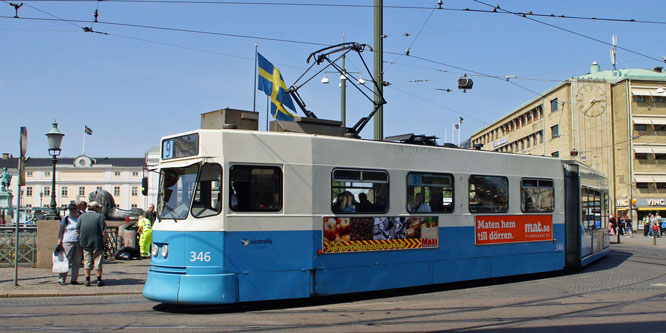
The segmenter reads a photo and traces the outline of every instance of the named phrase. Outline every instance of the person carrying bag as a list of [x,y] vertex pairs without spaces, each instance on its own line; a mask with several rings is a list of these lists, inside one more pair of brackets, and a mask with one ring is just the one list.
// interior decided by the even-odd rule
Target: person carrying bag
[[[80,284],[77,281],[81,264],[82,254],[80,243],[78,227],[79,211],[78,205],[73,201],[68,205],[69,215],[65,216],[61,222],[58,239],[58,246],[63,249],[63,253],[71,266],[71,284],[76,285]],[[59,285],[66,285],[66,281],[69,269],[67,269],[62,272],[59,272]]]
[[69,271],[69,262],[66,256],[65,257],[65,252],[64,248],[60,245],[58,245],[55,250],[53,254],[53,264],[52,271],[55,273],[65,273]]

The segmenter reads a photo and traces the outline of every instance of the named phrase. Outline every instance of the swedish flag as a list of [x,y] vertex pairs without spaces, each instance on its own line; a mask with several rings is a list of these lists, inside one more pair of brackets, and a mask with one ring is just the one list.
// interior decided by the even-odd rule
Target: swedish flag
[[258,54],[258,90],[262,91],[271,98],[271,114],[274,119],[280,120],[293,121],[295,116],[286,109],[287,108],[296,111],[290,95],[288,94],[286,85],[278,69],[260,54]]
[[90,128],[86,125],[84,125],[84,130],[85,134],[92,135],[93,133],[92,129]]

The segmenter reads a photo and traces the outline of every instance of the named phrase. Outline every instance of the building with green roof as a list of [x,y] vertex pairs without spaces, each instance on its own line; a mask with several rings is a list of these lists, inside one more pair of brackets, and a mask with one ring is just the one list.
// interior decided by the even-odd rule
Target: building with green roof
[[609,177],[610,191],[608,205],[615,214],[626,214],[636,222],[652,211],[666,210],[666,74],[660,66],[651,69],[630,69],[602,70],[596,62],[590,67],[590,73],[563,81],[508,113],[472,135],[471,144],[479,149],[501,152],[540,155],[577,160],[598,170]]

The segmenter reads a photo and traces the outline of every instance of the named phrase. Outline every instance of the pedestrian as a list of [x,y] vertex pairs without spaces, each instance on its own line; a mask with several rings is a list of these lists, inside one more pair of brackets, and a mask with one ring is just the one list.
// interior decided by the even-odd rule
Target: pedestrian
[[629,218],[625,216],[626,217],[625,221],[626,227],[626,238],[633,237],[633,235],[632,220]]
[[618,224],[617,231],[618,235],[623,235],[625,234],[626,222],[626,215],[624,215],[619,219]]
[[150,248],[152,241],[152,222],[151,222],[153,218],[152,213],[148,209],[138,221],[138,227],[137,232],[140,236],[139,243],[141,255],[142,258],[150,258]]
[[79,207],[79,210],[81,215],[87,212],[87,202],[83,200],[79,200],[77,203]]
[[610,234],[613,235],[615,234],[616,222],[615,216],[611,215],[609,221],[610,230]]
[[[58,244],[63,247],[71,269],[71,284],[76,285],[80,284],[77,281],[81,264],[82,253],[78,228],[79,220],[79,208],[74,201],[71,201],[68,206],[69,214],[62,219],[59,230],[58,239]],[[66,281],[68,273],[69,272],[59,273],[59,285],[66,285]]]
[[652,214],[646,214],[644,218],[644,236],[646,236],[646,237],[650,235],[651,221],[651,220],[653,216]]
[[156,211],[155,210],[155,205],[151,203],[148,207],[148,211],[152,214],[153,221],[152,219],[151,222],[154,222],[154,220],[157,215]]
[[103,269],[102,265],[106,236],[105,231],[107,227],[104,216],[100,214],[101,208],[99,202],[93,201],[88,205],[89,211],[79,217],[79,226],[80,242],[84,253],[85,263],[85,269],[86,279],[85,286],[91,286],[90,278],[92,269],[95,268],[97,277],[96,283],[98,287],[105,285],[102,279],[102,275]]

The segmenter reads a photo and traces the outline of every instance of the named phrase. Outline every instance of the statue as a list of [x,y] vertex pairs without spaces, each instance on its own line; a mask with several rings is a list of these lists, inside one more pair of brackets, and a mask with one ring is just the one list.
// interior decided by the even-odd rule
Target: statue
[[2,174],[0,174],[0,192],[5,192],[5,193],[10,191],[9,189],[11,182],[12,175],[9,173],[6,167],[4,167],[3,170]]
[[102,190],[95,190],[89,194],[89,202],[96,201],[101,205],[101,213],[108,220],[124,221],[128,217],[133,220],[137,220],[144,212],[141,208],[132,208],[129,210],[120,209],[116,206],[115,201],[113,197],[108,191]]

